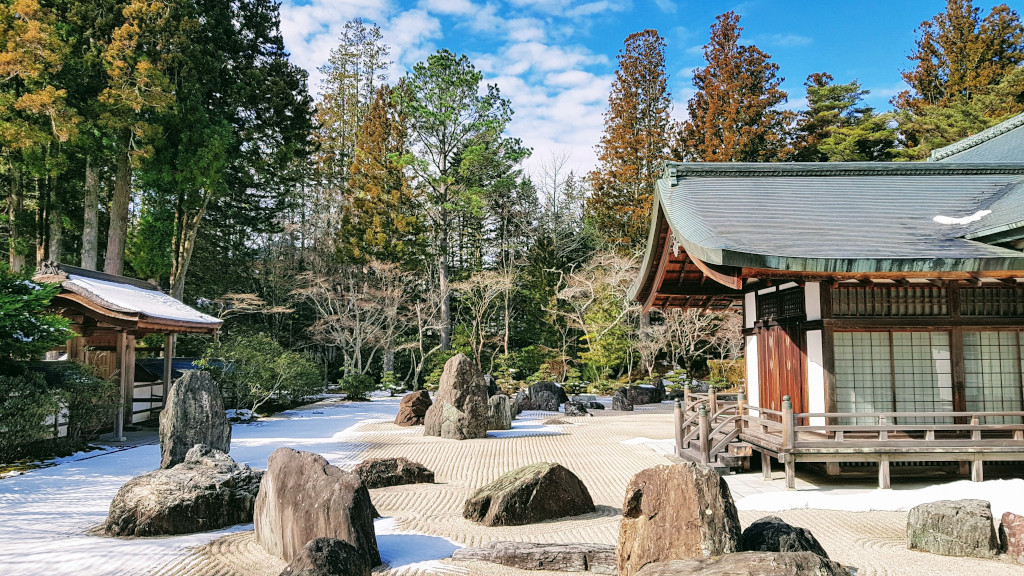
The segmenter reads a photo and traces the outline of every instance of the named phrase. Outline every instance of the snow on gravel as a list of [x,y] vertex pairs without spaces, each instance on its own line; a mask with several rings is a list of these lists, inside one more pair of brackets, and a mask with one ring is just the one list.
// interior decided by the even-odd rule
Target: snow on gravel
[[[147,569],[164,564],[187,553],[187,548],[202,545],[226,534],[252,529],[252,525],[235,526],[224,530],[184,536],[123,540],[88,534],[90,530],[104,521],[111,501],[119,488],[131,478],[157,468],[160,460],[159,445],[147,445],[128,449],[81,453],[55,461],[55,465],[0,480],[0,572],[3,576],[64,575],[84,576],[146,573]],[[278,447],[287,446],[319,453],[336,465],[352,464],[362,450],[360,446],[351,444],[352,427],[361,422],[391,420],[397,412],[399,398],[356,403],[321,404],[314,407],[287,412],[249,424],[235,424],[232,429],[231,457],[255,468],[265,468],[270,453]],[[426,554],[422,560],[435,560],[435,555]],[[401,564],[410,559],[402,551]]]

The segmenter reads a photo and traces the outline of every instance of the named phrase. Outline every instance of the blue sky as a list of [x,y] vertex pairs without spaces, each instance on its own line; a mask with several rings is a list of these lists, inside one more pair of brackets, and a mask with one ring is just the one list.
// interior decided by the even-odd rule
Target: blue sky
[[[657,29],[666,41],[666,65],[676,118],[686,117],[686,102],[693,92],[690,80],[692,70],[703,65],[702,49],[716,15],[731,10],[741,15],[743,43],[753,43],[773,57],[790,97],[788,107],[799,108],[805,103],[803,82],[810,72],[830,72],[839,83],[857,79],[871,94],[867,102],[881,110],[888,109],[888,100],[904,86],[899,72],[909,66],[906,57],[914,47],[916,26],[945,9],[945,0],[774,1],[590,0],[282,0],[282,30],[293,61],[311,72],[311,87],[316,93],[320,76],[315,69],[325,62],[346,20],[357,17],[378,24],[392,50],[392,80],[439,48],[467,54],[490,83],[496,83],[517,112],[508,132],[535,150],[527,168],[536,169],[555,155],[566,155],[570,168],[587,172],[596,162],[593,148],[600,138],[610,85],[616,68],[616,56],[628,34],[648,28]],[[986,14],[996,0],[974,2]],[[1008,4],[1020,12],[1020,0]]]

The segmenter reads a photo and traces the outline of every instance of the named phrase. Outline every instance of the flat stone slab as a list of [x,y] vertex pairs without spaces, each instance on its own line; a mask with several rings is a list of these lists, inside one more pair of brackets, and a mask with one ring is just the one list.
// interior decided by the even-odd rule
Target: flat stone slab
[[475,548],[464,548],[456,551],[453,555],[453,560],[466,560],[483,561],[526,570],[542,570],[572,572],[585,572],[614,575],[617,571],[615,546],[600,544],[546,544],[501,541],[490,543],[486,546]]

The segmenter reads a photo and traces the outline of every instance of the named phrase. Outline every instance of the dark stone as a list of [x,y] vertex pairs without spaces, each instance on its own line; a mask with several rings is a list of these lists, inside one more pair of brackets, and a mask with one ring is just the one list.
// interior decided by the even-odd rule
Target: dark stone
[[529,387],[527,391],[532,399],[536,399],[538,395],[544,392],[549,392],[554,395],[558,403],[561,404],[569,400],[568,395],[562,387],[552,382],[540,382]]
[[675,401],[676,400],[684,400],[686,392],[685,388],[674,388],[666,391],[666,399]]
[[427,411],[424,421],[424,435],[460,440],[479,438],[485,438],[488,425],[488,403],[487,388],[482,374],[476,364],[464,354],[458,354],[446,362],[434,403]]
[[359,476],[364,486],[368,489],[373,489],[401,485],[421,483],[434,483],[434,473],[421,464],[400,457],[398,458],[381,458],[365,460],[353,470]]
[[621,411],[634,411],[634,405],[629,396],[626,388],[622,388],[615,392],[612,398],[612,410]]
[[533,409],[528,392],[524,390],[520,390],[516,395],[513,401],[513,412],[516,417],[524,411]]
[[636,405],[651,404],[656,404],[662,402],[665,396],[665,389],[663,384],[659,381],[656,385],[647,385],[633,386],[625,388],[627,396],[632,404]]
[[521,525],[552,519],[595,512],[595,506],[587,488],[577,476],[561,465],[552,463],[538,463],[513,470],[474,492],[467,500],[464,507],[463,516],[486,526]]
[[636,576],[673,576],[690,575],[713,576],[850,576],[850,572],[839,564],[810,552],[740,552],[718,556],[651,563],[636,572]]
[[194,533],[252,522],[254,505],[260,486],[262,472],[236,463],[226,454],[203,445],[197,445],[187,453],[184,462],[168,469],[162,469],[134,478],[121,487],[111,503],[104,528],[106,533],[113,536],[150,536]]
[[504,394],[499,394],[490,397],[488,400],[488,430],[510,430],[512,427],[513,413],[514,408],[512,399]]
[[169,390],[166,404],[159,417],[159,435],[161,447],[161,468],[169,468],[183,462],[188,452],[199,443],[228,454],[230,449],[231,425],[227,419],[220,390],[208,372],[189,370],[175,381]]
[[533,405],[533,410],[542,411],[555,412],[559,412],[559,403],[557,397],[552,393],[548,391],[541,391],[531,400]]
[[775,516],[769,516],[757,520],[742,532],[739,545],[741,551],[792,552],[812,552],[824,558],[829,558],[827,553],[809,530],[792,526]]
[[395,419],[394,423],[401,426],[412,426],[423,425],[425,414],[432,404],[429,393],[425,390],[419,390],[405,395],[401,400],[398,413]]
[[365,565],[363,557],[358,549],[346,541],[334,538],[317,538],[307,543],[299,555],[281,572],[279,576],[370,576],[372,567]]
[[580,403],[587,409],[603,410],[605,407],[602,403],[593,399],[594,397],[590,395],[586,396],[578,395],[571,397],[570,401]]
[[618,553],[619,576],[633,576],[643,567],[651,563],[729,554],[737,551],[741,532],[737,511],[728,486],[718,473],[708,468],[691,463],[660,466],[643,470],[634,476],[627,487],[620,526]]
[[494,396],[498,394],[503,394],[495,379],[491,374],[484,374],[484,380],[487,387],[488,395],[489,397]]
[[612,575],[616,574],[616,559],[615,546],[600,544],[542,544],[523,542],[497,541],[478,548],[465,548],[457,550],[452,556],[453,560],[488,562],[525,570],[539,570],[569,572],[587,572]]
[[564,404],[564,410],[565,416],[569,417],[588,416],[589,414],[585,404],[578,402],[569,401]]
[[1024,516],[1015,514],[1011,512],[1006,512],[1002,515],[999,531],[1002,551],[1010,558],[1019,563],[1024,564]]
[[373,567],[381,563],[372,519],[373,509],[369,493],[357,474],[344,471],[330,464],[320,455],[284,447],[276,450],[271,454],[256,502],[254,520],[257,542],[269,553],[290,562],[300,555],[308,542],[318,538],[335,538],[346,541],[356,549],[361,565]]
[[964,556],[988,558],[996,555],[1000,551],[989,502],[982,500],[945,500],[921,504],[911,509],[908,515],[907,532],[907,545],[909,549],[918,550],[949,556]]

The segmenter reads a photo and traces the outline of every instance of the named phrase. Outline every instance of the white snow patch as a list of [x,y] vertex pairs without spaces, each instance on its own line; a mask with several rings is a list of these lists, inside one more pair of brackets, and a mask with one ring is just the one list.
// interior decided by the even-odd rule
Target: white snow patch
[[381,518],[373,522],[381,559],[392,569],[420,570],[434,572],[456,574],[468,574],[469,572],[456,567],[439,563],[438,560],[449,558],[461,546],[444,538],[408,531],[399,530],[394,518]]
[[220,324],[221,320],[198,311],[164,293],[157,290],[150,290],[130,285],[74,275],[68,275],[69,280],[63,283],[63,287],[74,292],[85,291],[106,302],[119,311],[141,313],[151,317],[204,324]]
[[817,509],[856,512],[879,511],[907,511],[920,504],[942,500],[980,499],[991,502],[993,516],[997,522],[1004,512],[1024,513],[1024,478],[978,482],[966,480],[911,489],[871,490],[849,493],[832,493],[820,490],[806,490],[764,493],[748,496],[737,501],[738,510],[763,511],[779,511],[795,509]]
[[505,438],[558,435],[565,434],[561,431],[560,426],[548,425],[544,425],[541,420],[513,420],[511,430],[494,430],[486,432],[488,437]]
[[620,442],[625,445],[641,445],[646,446],[657,453],[669,455],[674,454],[675,448],[675,443],[674,439],[655,439],[644,437],[636,437],[632,439]]
[[980,210],[972,215],[959,218],[955,218],[946,216],[938,215],[933,218],[934,221],[940,224],[949,225],[965,225],[975,222],[988,215],[993,211],[990,210]]

